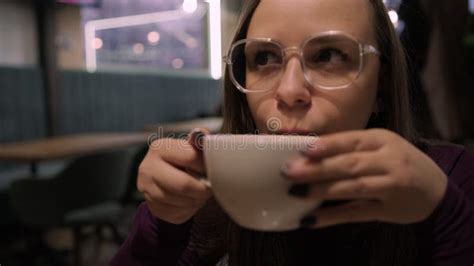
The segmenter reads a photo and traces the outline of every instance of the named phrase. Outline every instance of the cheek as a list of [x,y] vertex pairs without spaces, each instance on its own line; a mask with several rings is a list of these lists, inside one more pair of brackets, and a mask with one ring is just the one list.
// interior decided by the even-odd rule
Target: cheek
[[265,121],[272,112],[274,111],[272,107],[272,102],[271,97],[266,96],[266,98],[264,94],[247,94],[246,98],[251,112],[254,120],[257,125],[261,124],[261,121]]
[[379,67],[377,63],[366,67],[364,73],[351,86],[344,89],[321,91],[316,94],[313,100],[313,107],[311,111],[314,122],[322,129],[324,133],[331,133],[350,130],[358,130],[366,128],[370,116],[372,112],[376,111],[376,103],[378,87],[378,81]]
[[366,75],[361,75],[357,81],[349,88],[347,88],[347,91],[341,92],[338,104],[342,116],[341,119],[346,121],[344,122],[358,128],[364,128],[371,114],[376,111],[376,107],[378,86],[379,68],[378,64],[375,64],[370,67],[366,68]]

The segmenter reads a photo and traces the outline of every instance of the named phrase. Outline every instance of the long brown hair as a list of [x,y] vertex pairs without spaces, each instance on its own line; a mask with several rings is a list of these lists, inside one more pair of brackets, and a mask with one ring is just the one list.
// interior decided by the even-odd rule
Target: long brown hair
[[[381,223],[370,223],[340,226],[314,231],[299,230],[288,233],[262,233],[241,228],[225,216],[213,200],[196,215],[191,241],[193,248],[203,259],[205,265],[228,253],[230,265],[303,265],[306,258],[313,258],[318,265],[338,265],[334,260],[342,256],[332,257],[331,261],[324,261],[324,250],[318,258],[319,252],[330,247],[336,248],[338,253],[344,252],[344,242],[347,244],[345,248],[360,250],[358,258],[341,258],[350,260],[350,265],[407,265],[411,265],[416,255],[414,231],[411,226],[393,225]],[[370,118],[367,128],[379,127],[391,130],[412,142],[416,139],[412,125],[409,106],[407,73],[404,52],[382,0],[368,0],[373,11],[373,23],[376,33],[377,45],[382,55],[379,82],[378,99],[381,111]],[[230,79],[228,71],[226,71],[224,81],[224,119],[222,133],[241,134],[255,133],[256,128],[245,95],[236,89]],[[248,27],[254,12],[260,2],[259,0],[247,0],[242,10],[236,33],[233,42],[246,38]]]

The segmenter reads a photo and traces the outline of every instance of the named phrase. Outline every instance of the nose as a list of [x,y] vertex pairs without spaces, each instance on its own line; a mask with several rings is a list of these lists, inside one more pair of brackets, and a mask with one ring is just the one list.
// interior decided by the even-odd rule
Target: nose
[[304,107],[308,106],[311,102],[311,87],[305,79],[303,70],[300,62],[298,57],[295,56],[290,58],[285,67],[282,71],[283,71],[281,79],[276,90],[276,98],[278,103],[286,107],[292,108],[297,107]]

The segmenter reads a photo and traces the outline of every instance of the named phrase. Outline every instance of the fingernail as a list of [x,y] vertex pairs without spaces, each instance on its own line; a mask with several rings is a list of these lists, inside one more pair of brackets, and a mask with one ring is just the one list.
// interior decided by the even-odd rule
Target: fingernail
[[203,150],[203,138],[205,135],[200,129],[196,129],[191,132],[190,142],[191,140],[191,145],[195,147],[195,148],[199,150]]
[[290,167],[289,163],[285,163],[285,165],[284,163],[280,169],[280,173],[282,177],[287,178],[288,178],[289,174]]
[[300,220],[300,227],[305,228],[311,228],[315,226],[317,222],[317,219],[315,215],[308,215],[304,217]]
[[323,201],[319,208],[327,208],[334,207],[346,204],[347,203],[351,201],[349,200],[326,200],[324,201]]
[[308,155],[309,147],[310,146],[308,146],[304,148],[299,151],[303,156],[307,156]]
[[312,144],[309,144],[300,150],[300,153],[305,156],[309,154],[308,153],[311,151],[309,150],[313,150],[317,147],[316,146],[314,143],[310,143]]
[[309,190],[310,188],[308,184],[296,184],[291,186],[288,192],[291,195],[297,197],[302,198],[306,197],[309,193]]
[[202,179],[198,179],[199,181],[207,187],[210,188],[212,188],[212,185],[210,181],[205,178],[200,178]]

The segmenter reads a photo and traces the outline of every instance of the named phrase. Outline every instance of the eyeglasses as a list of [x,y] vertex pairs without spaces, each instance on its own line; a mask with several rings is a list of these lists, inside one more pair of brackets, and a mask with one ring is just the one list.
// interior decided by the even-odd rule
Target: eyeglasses
[[307,38],[300,47],[284,47],[278,42],[269,38],[242,39],[232,45],[228,55],[224,57],[224,62],[227,64],[231,80],[238,89],[245,93],[264,92],[276,87],[281,80],[288,60],[294,55],[299,57],[305,80],[313,87],[330,90],[345,88],[357,80],[363,70],[365,55],[370,54],[380,55],[380,53],[374,46],[361,43],[351,36],[337,31],[327,31]]

